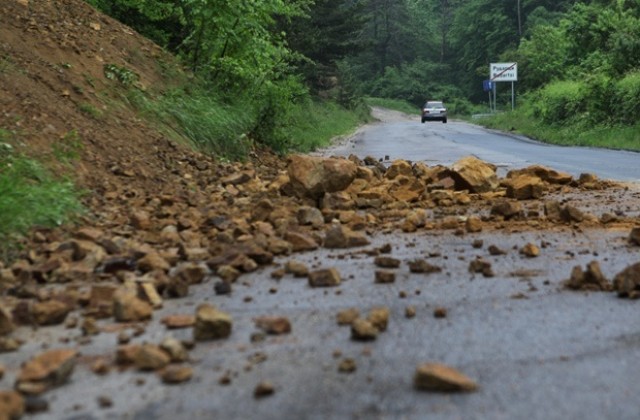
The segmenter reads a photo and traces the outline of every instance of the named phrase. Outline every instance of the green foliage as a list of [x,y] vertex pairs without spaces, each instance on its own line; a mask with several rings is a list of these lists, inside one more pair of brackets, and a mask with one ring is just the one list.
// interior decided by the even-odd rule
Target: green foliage
[[56,226],[72,220],[82,209],[78,192],[71,182],[58,180],[52,177],[38,162],[16,153],[10,143],[3,143],[13,135],[5,130],[0,130],[0,239],[3,244],[0,248],[0,253],[5,254],[12,238],[16,235],[25,233],[28,229],[36,225],[47,226]]
[[105,64],[103,67],[104,76],[108,79],[117,81],[126,87],[131,86],[138,82],[139,76],[133,71],[125,67],[119,66],[115,64]]
[[636,123],[640,114],[640,71],[629,73],[615,84],[615,91],[613,95],[612,106],[613,114],[618,122],[631,125]]
[[102,116],[102,112],[97,108],[93,105],[89,103],[84,102],[79,104],[78,105],[78,109],[82,112],[97,120],[99,120]]
[[394,110],[408,114],[413,114],[420,115],[420,107],[408,102],[403,100],[392,99],[386,98],[368,97],[364,99],[368,106],[375,107],[379,107]]
[[52,147],[54,156],[58,161],[69,164],[79,159],[80,158],[80,154],[84,147],[82,140],[76,130],[71,130],[65,134],[62,138],[55,142]]
[[532,100],[533,104],[533,114],[536,118],[540,118],[543,122],[552,124],[561,122],[568,119],[577,117],[586,111],[585,95],[586,85],[584,82],[572,81],[559,81],[547,85],[535,94]]

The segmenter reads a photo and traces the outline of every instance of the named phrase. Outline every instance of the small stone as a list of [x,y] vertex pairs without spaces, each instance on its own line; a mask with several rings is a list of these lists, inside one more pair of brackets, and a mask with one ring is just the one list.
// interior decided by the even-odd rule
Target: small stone
[[375,340],[378,334],[378,330],[370,321],[360,318],[359,318],[352,322],[351,327],[351,336],[353,340],[360,341],[368,341]]
[[491,209],[491,215],[498,215],[502,216],[506,220],[512,219],[522,215],[523,211],[523,207],[521,203],[516,201],[501,201],[493,206]]
[[140,346],[134,356],[133,362],[137,369],[145,371],[156,370],[163,368],[170,363],[170,356],[158,346],[150,344],[145,344]]
[[585,218],[585,214],[579,209],[574,206],[570,205],[565,205],[561,210],[561,217],[563,221],[568,222],[582,222]]
[[337,286],[341,284],[341,278],[339,272],[334,268],[327,269],[323,269],[315,271],[309,273],[308,279],[310,287],[328,287]]
[[301,262],[293,260],[290,260],[285,263],[284,269],[286,273],[292,274],[296,277],[307,277],[309,273],[309,269],[307,265]]
[[470,262],[468,270],[472,273],[482,273],[484,277],[492,277],[495,275],[493,271],[491,263],[482,259],[482,258],[478,257]]
[[24,364],[16,382],[16,389],[24,394],[40,394],[52,388],[63,384],[68,380],[72,373],[76,362],[77,351],[73,349],[55,349],[39,354]]
[[241,274],[242,273],[231,265],[222,265],[217,268],[216,274],[225,282],[228,283],[232,283],[236,281]]
[[572,270],[570,279],[564,283],[565,287],[576,290],[607,291],[611,290],[612,286],[603,274],[597,261],[593,261],[586,265],[588,266],[584,272],[579,266],[575,266]]
[[291,332],[291,325],[289,319],[284,317],[263,316],[255,319],[254,320],[256,327],[262,330],[268,334],[277,335],[286,334]]
[[338,325],[351,325],[359,316],[359,310],[356,308],[349,308],[344,310],[340,311],[336,314],[336,320]]
[[167,384],[176,384],[183,383],[188,381],[192,378],[193,374],[193,370],[190,366],[182,365],[170,365],[161,371],[160,374],[162,381]]
[[502,249],[495,245],[490,245],[488,248],[488,250],[489,254],[493,256],[506,255],[507,253],[506,251]]
[[613,282],[615,291],[617,291],[619,297],[626,297],[635,299],[640,298],[640,262],[627,267],[615,276]]
[[44,398],[39,396],[33,395],[27,395],[25,398],[25,412],[29,414],[34,414],[47,412],[49,409],[49,402]]
[[470,233],[474,233],[481,232],[483,228],[483,224],[480,218],[476,216],[471,216],[466,219],[465,226],[466,230]]
[[24,415],[26,407],[25,406],[25,400],[23,396],[19,393],[14,391],[0,391],[0,418],[9,420],[18,419]]
[[193,330],[194,338],[197,341],[212,340],[226,338],[231,334],[232,326],[232,320],[231,316],[219,310],[208,304],[201,304],[196,311],[196,318]]
[[113,406],[113,401],[111,397],[103,395],[101,395],[97,397],[98,406],[103,409],[109,408]]
[[14,338],[4,337],[0,337],[0,353],[16,351],[20,348],[20,342]]
[[113,313],[117,322],[134,322],[146,320],[151,318],[153,310],[150,304],[140,299],[134,294],[125,290],[120,290],[113,295]]
[[447,309],[443,307],[436,307],[433,312],[434,317],[437,318],[446,318],[448,313]]
[[413,306],[407,306],[405,309],[405,317],[408,319],[414,318],[416,315],[416,308]]
[[385,307],[380,307],[376,308],[373,308],[369,313],[367,320],[375,327],[381,332],[386,331],[390,314],[390,310]]
[[441,364],[431,363],[426,363],[418,366],[414,376],[414,387],[419,390],[438,392],[467,392],[476,391],[478,387],[474,381],[458,371],[450,367]]
[[104,375],[108,373],[109,371],[109,365],[107,361],[103,358],[98,358],[91,366],[91,371],[98,375]]
[[232,287],[230,282],[224,281],[219,281],[214,284],[214,290],[217,296],[218,295],[227,295],[231,293],[232,291]]
[[396,278],[396,276],[394,272],[381,270],[376,270],[375,273],[375,283],[382,284],[386,284],[395,282]]
[[634,245],[640,246],[640,227],[634,227],[631,231],[629,237],[629,242]]
[[182,342],[173,337],[167,337],[161,342],[160,347],[164,352],[168,354],[170,358],[172,363],[181,362],[188,360],[188,353],[185,347]]
[[521,248],[519,252],[527,257],[532,258],[539,256],[540,252],[540,251],[539,247],[532,243],[527,243],[526,245]]
[[275,386],[271,383],[266,381],[262,381],[255,387],[254,392],[254,397],[257,398],[261,398],[272,395],[275,391]]
[[116,356],[115,360],[117,365],[123,366],[133,364],[135,357],[141,346],[136,344],[129,345],[122,345],[117,348],[116,352]]
[[174,315],[168,315],[162,318],[161,322],[169,329],[177,329],[191,327],[195,324],[195,316],[192,315],[176,314]]
[[401,261],[398,259],[392,257],[384,256],[379,256],[374,259],[374,262],[377,267],[384,268],[398,268],[400,265]]
[[68,314],[71,310],[71,307],[65,303],[57,300],[49,300],[47,301],[34,303],[31,308],[31,314],[35,322],[39,325],[57,325],[63,323]]
[[415,273],[433,273],[440,272],[443,270],[439,267],[431,264],[426,261],[427,260],[421,259],[416,259],[408,262],[410,272]]
[[0,336],[10,334],[15,328],[13,321],[12,316],[8,310],[0,306]]
[[338,372],[343,373],[352,373],[356,371],[357,367],[355,360],[351,358],[345,358],[340,361],[340,362],[338,366]]
[[95,335],[99,334],[100,330],[100,329],[95,318],[89,317],[85,317],[82,324],[81,329],[83,333],[83,335],[88,336]]

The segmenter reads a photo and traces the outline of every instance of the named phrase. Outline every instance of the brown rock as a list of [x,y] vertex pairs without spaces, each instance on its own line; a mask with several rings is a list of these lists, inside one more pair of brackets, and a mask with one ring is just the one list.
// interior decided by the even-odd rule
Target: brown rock
[[416,315],[416,309],[414,306],[410,305],[405,308],[405,317],[409,319],[414,318]]
[[162,318],[161,322],[169,329],[177,329],[191,327],[195,324],[195,316],[191,315],[176,314],[174,315],[168,315]]
[[548,220],[555,222],[560,222],[562,219],[562,208],[559,202],[555,201],[548,201],[544,203],[544,211],[546,216]]
[[380,307],[376,308],[372,308],[366,320],[368,321],[381,332],[386,331],[390,314],[390,310],[386,307]]
[[308,277],[309,281],[309,285],[312,287],[328,287],[337,286],[341,284],[341,277],[337,269],[333,268],[328,268],[310,272]]
[[193,370],[190,366],[182,365],[170,365],[161,371],[160,374],[162,381],[167,384],[176,384],[183,383],[188,381],[192,378],[193,374]]
[[318,228],[323,226],[325,222],[324,217],[322,213],[318,208],[309,206],[303,206],[298,209],[296,216],[299,224],[303,226],[308,225]]
[[256,327],[262,330],[268,334],[277,335],[286,334],[291,332],[291,325],[289,319],[285,317],[263,316],[255,319],[254,320]]
[[290,260],[285,263],[284,269],[286,273],[292,274],[296,277],[307,277],[309,273],[309,269],[308,269],[307,265],[301,262],[293,260]]
[[634,227],[631,231],[629,237],[629,242],[634,245],[640,246],[640,227]]
[[148,303],[155,309],[161,308],[163,305],[163,300],[159,294],[154,284],[148,281],[143,281],[138,283],[138,295],[140,298]]
[[113,301],[113,313],[117,322],[136,322],[151,319],[153,310],[150,304],[140,299],[134,294],[125,290],[120,290],[114,294]]
[[227,283],[234,283],[242,273],[231,265],[220,265],[217,270],[216,274]]
[[493,271],[491,263],[479,257],[471,261],[468,268],[469,272],[474,273],[482,273],[484,277],[492,277],[495,275]]
[[533,165],[522,169],[509,171],[506,178],[515,178],[524,175],[535,176],[550,184],[567,184],[571,182],[573,178],[570,174],[558,171],[539,165]]
[[413,175],[412,167],[410,163],[405,160],[394,160],[391,164],[386,170],[384,175],[386,179],[392,180],[399,176],[403,176],[410,177]]
[[483,224],[481,219],[479,217],[475,216],[471,216],[466,219],[465,226],[466,230],[470,233],[474,233],[481,232],[483,228]]
[[140,346],[135,354],[133,361],[136,368],[140,370],[146,371],[162,369],[169,364],[171,360],[169,355],[158,346],[151,344],[145,344]]
[[494,190],[498,185],[498,179],[496,173],[496,167],[474,157],[470,156],[461,159],[454,164],[451,168],[452,176],[455,180],[457,190],[468,190],[474,193],[480,193]]
[[305,251],[314,250],[318,248],[318,244],[313,238],[308,235],[296,232],[289,231],[285,235],[284,239],[291,245],[291,250],[294,252],[300,252]]
[[16,390],[24,394],[40,394],[52,388],[63,384],[68,380],[74,369],[78,352],[73,349],[56,349],[47,351],[36,356],[24,364],[16,380]]
[[20,393],[13,391],[0,391],[0,419],[5,420],[15,420],[21,418],[25,412],[25,402],[24,397]]
[[614,289],[620,297],[627,297],[636,299],[640,297],[640,262],[629,266],[615,276],[613,281]]
[[525,200],[539,198],[543,195],[544,189],[543,181],[538,176],[523,175],[510,179],[506,191],[506,196],[510,198],[514,198],[518,200]]
[[95,318],[89,317],[85,317],[82,323],[81,328],[83,335],[88,336],[95,335],[99,334],[100,330],[100,329]]
[[115,359],[117,364],[123,366],[133,364],[136,356],[142,345],[134,344],[129,345],[122,345],[117,347],[116,353],[116,357]]
[[386,268],[398,268],[400,265],[401,261],[398,259],[392,257],[384,256],[379,256],[375,257],[374,262],[377,267]]
[[228,185],[233,185],[235,186],[247,183],[255,177],[255,171],[251,170],[245,170],[238,172],[234,173],[225,177],[220,180],[221,184],[225,186]]
[[9,352],[15,351],[19,349],[21,345],[19,341],[13,338],[5,337],[0,337],[0,353]]
[[338,325],[350,325],[360,316],[358,308],[349,308],[344,310],[340,311],[336,314],[336,320]]
[[360,318],[358,318],[352,322],[351,327],[351,336],[353,340],[360,341],[370,341],[376,339],[378,334],[378,330],[370,321]]
[[172,363],[177,362],[185,362],[188,358],[188,353],[185,347],[182,342],[173,337],[167,337],[160,343],[160,347],[170,358]]
[[323,246],[330,249],[366,246],[371,242],[361,233],[352,231],[348,227],[336,224],[327,229]]
[[477,390],[478,386],[474,381],[458,371],[448,366],[434,363],[426,363],[418,366],[414,376],[414,385],[415,389],[436,392],[468,392]]
[[504,250],[493,244],[488,247],[488,251],[490,255],[495,256],[502,255],[506,255],[507,253],[508,252]]
[[357,367],[355,360],[351,358],[346,358],[341,360],[338,366],[338,372],[343,373],[351,373],[356,371]]
[[95,374],[100,375],[104,375],[108,373],[110,369],[107,360],[104,359],[106,358],[99,358],[91,365],[91,369]]
[[134,228],[143,230],[147,230],[151,228],[151,222],[150,217],[148,213],[142,210],[138,210],[131,213],[130,222]]
[[426,261],[427,260],[421,259],[416,259],[408,262],[410,272],[415,273],[431,273],[440,272],[443,270],[439,267],[431,264]]
[[327,192],[332,192],[341,191],[347,188],[354,180],[357,172],[357,166],[352,162],[346,159],[332,158],[325,158],[297,155],[289,156],[289,160],[287,169],[292,190],[295,195],[301,197],[320,198]]
[[226,338],[231,334],[232,326],[232,320],[231,316],[219,310],[208,304],[201,304],[196,311],[196,319],[193,330],[194,338],[197,341],[213,340]]
[[563,221],[568,222],[582,222],[585,218],[585,214],[579,209],[571,205],[565,205],[561,210],[561,217]]
[[528,243],[525,245],[519,250],[520,254],[530,258],[538,257],[540,254],[540,250],[538,246],[532,243]]
[[2,306],[0,306],[0,336],[10,334],[15,328],[12,317],[8,310]]
[[375,273],[375,283],[381,284],[385,284],[394,283],[396,279],[396,276],[394,272],[381,270],[376,270]]
[[444,307],[436,307],[433,312],[433,316],[436,318],[446,318],[448,313],[447,309]]
[[491,211],[491,215],[499,215],[503,217],[507,220],[523,215],[523,207],[521,203],[517,202],[504,200],[499,202],[492,206]]
[[593,261],[587,264],[586,270],[582,271],[581,266],[576,266],[572,269],[571,278],[564,283],[566,288],[577,290],[606,291],[611,290],[612,286],[603,274],[597,261]]
[[171,268],[171,264],[159,254],[155,252],[150,252],[143,257],[137,261],[137,266],[141,271],[146,272],[154,271],[156,270],[167,271]]
[[267,381],[262,381],[255,387],[254,392],[254,397],[257,398],[262,398],[268,396],[273,395],[275,391],[275,388],[273,384]]

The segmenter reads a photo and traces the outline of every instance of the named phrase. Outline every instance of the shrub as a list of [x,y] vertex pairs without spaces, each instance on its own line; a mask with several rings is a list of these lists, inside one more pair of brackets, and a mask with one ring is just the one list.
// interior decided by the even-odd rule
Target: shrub
[[615,84],[613,98],[614,98],[612,106],[614,115],[618,121],[624,124],[633,124],[637,122],[640,117],[640,71],[636,71],[628,74]]

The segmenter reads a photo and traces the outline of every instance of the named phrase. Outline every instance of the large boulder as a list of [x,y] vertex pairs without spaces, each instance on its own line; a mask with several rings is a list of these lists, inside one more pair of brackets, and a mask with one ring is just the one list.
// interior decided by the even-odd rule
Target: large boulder
[[533,165],[528,167],[507,172],[507,178],[515,178],[524,175],[535,176],[550,184],[568,184],[573,180],[572,175],[554,170],[541,165]]
[[452,166],[452,177],[454,178],[457,190],[468,190],[473,193],[481,193],[491,191],[497,188],[499,184],[496,172],[496,166],[483,161],[472,156],[468,156],[461,159]]
[[326,158],[296,155],[289,156],[287,171],[289,176],[291,192],[296,196],[317,199],[321,197],[326,193],[341,191],[345,189],[352,183],[356,176],[357,172],[357,168],[356,164],[346,159],[334,158]]

